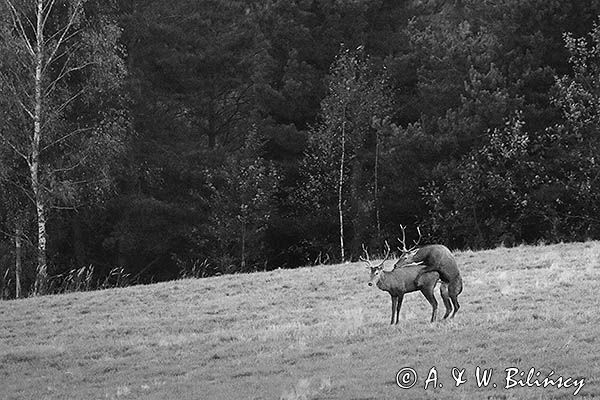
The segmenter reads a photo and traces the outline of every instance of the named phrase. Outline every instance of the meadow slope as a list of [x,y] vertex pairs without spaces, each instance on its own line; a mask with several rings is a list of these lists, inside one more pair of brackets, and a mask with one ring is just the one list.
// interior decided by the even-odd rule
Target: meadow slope
[[[0,302],[0,399],[309,399],[571,399],[576,388],[506,387],[506,368],[518,368],[526,373],[532,368],[540,381],[553,371],[552,377],[584,379],[584,386],[575,398],[600,398],[600,242],[495,249],[488,251],[455,253],[465,281],[460,312],[454,320],[429,324],[430,306],[419,292],[406,295],[399,325],[389,326],[390,295],[366,285],[368,273],[360,263],[316,267],[179,281],[136,287]],[[396,383],[396,373],[406,366],[418,372],[418,382],[412,389],[401,389]],[[477,367],[494,370],[488,386],[479,388],[474,375]],[[433,366],[436,370],[441,387],[424,389],[424,383]],[[452,368],[464,369],[465,383],[455,388]]]

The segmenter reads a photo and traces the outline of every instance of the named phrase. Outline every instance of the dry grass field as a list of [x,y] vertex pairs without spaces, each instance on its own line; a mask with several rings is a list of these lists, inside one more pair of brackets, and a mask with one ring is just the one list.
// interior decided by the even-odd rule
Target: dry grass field
[[[137,287],[0,302],[0,399],[8,399],[451,399],[572,399],[578,383],[583,385],[574,398],[600,398],[600,242],[544,246],[526,246],[456,254],[464,281],[460,312],[454,320],[429,323],[430,306],[419,292],[406,295],[399,325],[389,326],[391,303],[388,294],[366,285],[368,273],[360,263],[178,281]],[[418,374],[418,382],[410,389],[401,389],[396,382],[397,371],[408,366]],[[493,371],[488,386],[476,384],[476,367]],[[536,387],[551,373],[555,383],[560,376],[567,387]],[[452,372],[457,377],[464,368],[463,383],[456,387]],[[509,367],[524,373],[507,379]],[[527,382],[527,373],[533,368],[533,375]]]

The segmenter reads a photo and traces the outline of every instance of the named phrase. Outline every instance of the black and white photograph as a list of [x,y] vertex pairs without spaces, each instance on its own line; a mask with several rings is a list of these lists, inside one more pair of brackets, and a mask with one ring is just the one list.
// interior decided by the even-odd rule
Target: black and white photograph
[[600,0],[0,0],[0,400],[371,400],[380,399],[511,400],[600,399]]

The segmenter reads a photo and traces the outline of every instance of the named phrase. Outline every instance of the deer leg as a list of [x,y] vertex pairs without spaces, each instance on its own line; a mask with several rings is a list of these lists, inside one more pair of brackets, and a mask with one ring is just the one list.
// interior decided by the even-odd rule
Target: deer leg
[[443,318],[445,319],[449,316],[452,311],[453,307],[448,291],[448,284],[442,282],[440,286],[440,294],[441,296],[446,310]]
[[458,311],[460,307],[460,305],[458,302],[457,296],[461,293],[462,289],[462,280],[459,276],[459,278],[449,283],[448,288],[449,295],[451,300],[454,307],[454,311],[451,317],[452,319]]
[[396,309],[396,324],[398,324],[399,319],[399,315],[403,299],[403,295],[400,295],[398,298],[398,303]]
[[454,318],[455,315],[458,311],[460,307],[460,305],[456,297],[454,297],[453,296],[452,301],[454,308],[454,310],[452,314],[451,318]]
[[462,282],[456,281],[448,283],[448,293],[450,296],[450,300],[452,300],[452,304],[454,307],[454,312],[453,312],[451,317],[449,318],[454,318],[460,307],[460,304],[458,304],[458,294],[461,292],[462,288]]
[[438,303],[436,299],[435,298],[434,294],[435,280],[433,284],[434,285],[430,285],[423,287],[421,291],[432,307],[432,315],[431,322],[434,322],[436,320]]
[[394,320],[397,308],[398,301],[398,297],[396,296],[392,296],[392,309],[391,324],[394,324]]

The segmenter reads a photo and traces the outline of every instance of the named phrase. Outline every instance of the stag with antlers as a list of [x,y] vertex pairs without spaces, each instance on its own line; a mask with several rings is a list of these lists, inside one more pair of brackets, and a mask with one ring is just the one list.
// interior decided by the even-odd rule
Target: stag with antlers
[[[380,289],[389,293],[392,301],[392,309],[391,324],[398,323],[399,315],[404,295],[411,292],[420,291],[432,306],[432,312],[431,323],[436,320],[438,304],[434,294],[435,286],[439,279],[439,272],[431,272],[419,274],[423,267],[422,265],[405,265],[400,268],[395,268],[390,271],[385,271],[383,268],[390,255],[390,247],[386,241],[386,253],[383,261],[375,265],[371,262],[367,248],[363,245],[363,256],[359,259],[364,262],[370,270],[370,279],[368,283],[369,287],[375,285]],[[442,283],[440,291],[446,310],[445,319],[453,309],[448,292],[447,284]]]

